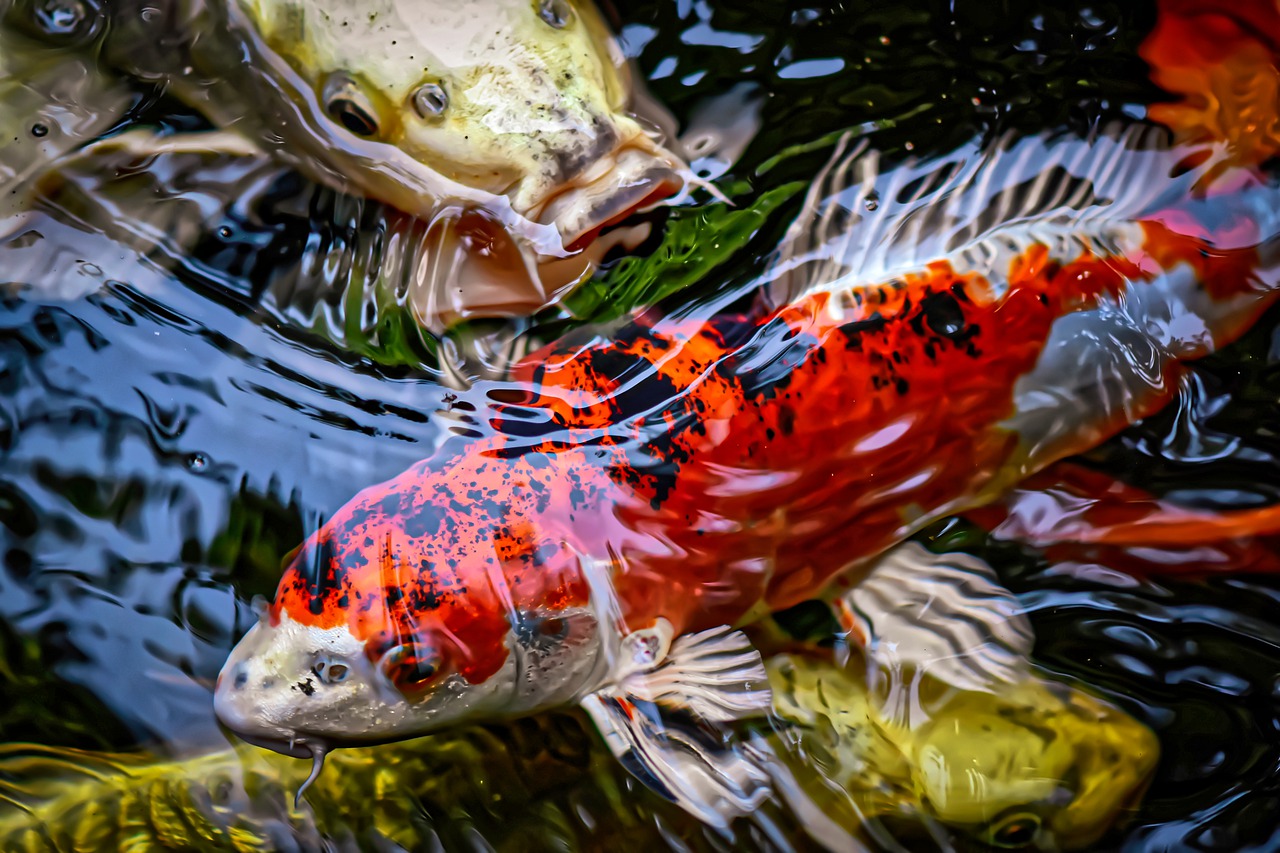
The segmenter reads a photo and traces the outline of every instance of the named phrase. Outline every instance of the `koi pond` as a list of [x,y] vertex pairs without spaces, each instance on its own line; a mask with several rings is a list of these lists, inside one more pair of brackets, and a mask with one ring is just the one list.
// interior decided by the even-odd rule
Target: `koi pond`
[[[906,529],[919,554],[959,552],[955,567],[991,566],[990,598],[1015,602],[1035,637],[1025,678],[927,703],[913,681],[910,719],[896,719],[857,646],[870,596],[909,595],[891,576],[840,611],[800,594],[734,619],[765,659],[775,713],[729,725],[741,756],[774,755],[769,792],[724,822],[697,816],[644,757],[621,763],[597,729],[600,714],[572,703],[509,720],[468,720],[427,736],[337,750],[295,805],[313,764],[242,742],[214,712],[219,672],[275,594],[285,567],[325,548],[304,544],[362,490],[481,440],[492,411],[537,436],[536,389],[505,378],[513,362],[549,343],[586,350],[642,328],[654,348],[668,318],[748,317],[813,203],[815,188],[871,186],[876,174],[838,165],[873,151],[897,196],[863,190],[843,219],[821,214],[821,227],[861,240],[858,217],[893,213],[895,198],[951,197],[920,163],[1002,145],[1018,163],[971,179],[1011,185],[987,197],[993,222],[1067,172],[1121,174],[1116,210],[1146,181],[1204,180],[1206,200],[1275,189],[1274,158],[1280,151],[1280,17],[1269,3],[1160,2],[790,2],[687,0],[600,3],[602,17],[632,65],[638,113],[673,117],[681,142],[616,159],[613,200],[581,216],[565,201],[553,223],[591,249],[551,295],[522,290],[509,317],[455,316],[438,295],[419,301],[409,280],[456,248],[381,183],[335,190],[300,166],[314,151],[282,142],[283,160],[231,148],[108,149],[90,161],[70,156],[95,140],[226,132],[246,104],[204,102],[153,77],[119,70],[132,49],[124,0],[0,0],[0,182],[0,360],[0,848],[7,850],[677,850],[1280,849],[1280,525],[1266,513],[1280,504],[1280,309],[1264,304],[1225,334],[1231,343],[1178,369],[1143,366],[1170,384],[1165,406],[1101,400],[1129,416],[1077,446],[1056,480],[1021,482]],[[1200,136],[1226,159],[1124,178],[1126,149],[1097,167],[1054,151],[1138,126]],[[159,54],[191,43],[191,0],[157,0],[143,10]],[[619,373],[663,420],[672,387],[657,358]],[[466,280],[523,267],[507,255],[516,238],[468,231],[458,244],[490,263]],[[974,342],[969,302],[947,296],[947,313],[925,317],[958,351]],[[538,648],[575,637],[573,619],[545,614],[509,627]],[[939,441],[928,463],[942,480],[967,476],[970,450]],[[413,106],[429,122],[458,92],[432,82],[415,91]],[[341,89],[342,125],[363,137],[373,109]],[[532,3],[557,32],[586,5]],[[425,682],[446,664],[420,655],[391,663]],[[819,531],[826,550],[873,535],[856,525]],[[923,409],[942,430],[954,390],[945,384]],[[668,196],[680,155],[696,177]],[[1130,523],[1152,506],[1173,521],[1136,528]],[[817,433],[784,420],[776,444]],[[927,246],[929,217],[899,232]],[[790,351],[759,361],[758,376],[782,369]],[[331,663],[304,692],[343,679]],[[1040,138],[1047,167],[1014,141]],[[1259,258],[1280,242],[1260,224]],[[999,335],[978,342],[987,353],[1015,343]],[[672,545],[678,572],[696,549]],[[1134,535],[1066,534],[1090,526]]]

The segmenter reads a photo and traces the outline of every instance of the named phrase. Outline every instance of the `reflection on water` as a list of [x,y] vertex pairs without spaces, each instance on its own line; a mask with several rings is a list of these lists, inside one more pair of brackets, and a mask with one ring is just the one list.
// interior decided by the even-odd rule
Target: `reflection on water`
[[[248,598],[273,591],[283,557],[362,486],[389,478],[430,453],[448,423],[449,392],[437,383],[436,344],[384,304],[369,308],[363,283],[327,292],[328,283],[355,283],[371,229],[404,227],[375,205],[312,186],[289,172],[275,170],[229,202],[214,192],[176,256],[96,237],[52,207],[28,220],[3,248],[2,278],[30,288],[6,297],[0,315],[0,525],[3,679],[2,739],[110,752],[142,747],[161,757],[226,746],[213,724],[209,690],[231,645],[253,620]],[[763,130],[722,186],[741,205],[817,172],[826,151],[769,162],[781,150],[860,123],[887,152],[948,150],[978,129],[1082,126],[1101,116],[1138,113],[1155,96],[1135,47],[1155,19],[1150,9],[1108,3],[1050,9],[1014,2],[999,10],[934,3],[841,9],[751,3],[628,3],[619,29],[658,97],[686,119],[707,99],[744,80],[765,93]],[[1161,760],[1140,810],[1104,844],[1156,850],[1188,843],[1219,850],[1277,843],[1280,640],[1274,615],[1280,584],[1267,575],[1197,581],[1130,580],[1081,555],[1069,572],[1029,548],[987,539],[971,525],[948,521],[929,533],[988,558],[1029,609],[1039,639],[1034,658],[1052,677],[1091,687],[1161,736]],[[307,768],[252,749],[185,767],[203,786],[146,790],[151,832],[169,819],[171,839],[211,838],[190,815],[248,814],[247,839],[318,844],[317,832],[372,848],[376,833],[406,845],[522,847],[528,841],[645,849],[661,841],[719,850],[731,844],[632,782],[576,715],[557,715],[400,746],[394,765],[363,752],[340,753],[308,799],[315,819],[289,814],[286,802]],[[1279,317],[1274,311],[1244,341],[1196,368],[1183,401],[1090,454],[1087,463],[1192,506],[1248,506],[1278,502]],[[736,234],[732,253],[690,260],[688,301],[738,286],[755,274],[795,207],[758,220],[758,235]],[[17,747],[0,768],[39,799],[66,790],[39,780],[59,775],[38,748]],[[121,831],[87,819],[93,798],[127,798],[101,781],[69,794],[85,819],[56,818],[92,848]],[[736,842],[751,847],[809,843],[776,802]],[[693,206],[673,212],[668,230],[716,218]],[[530,334],[549,338],[570,321],[546,316]],[[101,774],[100,758],[74,757],[75,773]],[[921,829],[889,823],[894,834],[915,840]],[[112,805],[93,818],[126,814]]]

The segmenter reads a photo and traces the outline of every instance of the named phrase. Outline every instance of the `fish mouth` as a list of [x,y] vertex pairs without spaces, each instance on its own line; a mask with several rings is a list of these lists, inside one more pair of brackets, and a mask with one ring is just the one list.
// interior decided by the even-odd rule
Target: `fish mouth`
[[586,247],[605,229],[677,193],[685,187],[686,179],[673,160],[665,158],[662,149],[648,150],[637,147],[625,147],[569,186],[547,200],[536,214],[536,222],[556,226],[568,251],[577,251]]
[[299,809],[304,794],[320,775],[324,767],[326,758],[332,746],[329,742],[323,739],[301,736],[284,740],[237,733],[240,739],[254,746],[265,748],[290,757],[312,760],[312,766],[309,774],[296,791],[294,797],[294,807]]
[[313,737],[300,735],[296,737],[284,738],[250,734],[232,730],[239,739],[250,745],[270,750],[285,756],[302,759],[313,759],[318,751],[327,752],[332,748],[332,744],[326,740]]

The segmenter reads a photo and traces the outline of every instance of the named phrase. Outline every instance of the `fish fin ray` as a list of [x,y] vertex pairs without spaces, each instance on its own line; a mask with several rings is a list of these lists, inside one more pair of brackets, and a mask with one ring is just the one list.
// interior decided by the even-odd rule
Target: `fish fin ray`
[[585,696],[582,705],[604,737],[610,749],[628,771],[662,797],[678,805],[711,826],[724,829],[734,819],[751,813],[773,795],[768,771],[752,755],[694,719],[658,716],[660,706],[607,690]]
[[709,630],[676,638],[664,659],[655,668],[630,674],[622,682],[621,687],[629,694],[641,699],[684,709],[709,722],[726,722],[769,711],[771,700],[767,674],[760,655],[741,632],[721,626]]
[[581,701],[615,755],[634,776],[658,793],[713,826],[726,827],[732,819],[749,813],[771,796],[770,775],[720,724],[770,711],[772,695],[761,656],[741,632],[722,626],[672,639],[670,626],[661,619],[655,628],[636,631],[624,638],[624,653],[613,683]]
[[1127,245],[1138,220],[1187,195],[1193,186],[1223,159],[1222,145],[1208,146],[1212,156],[1174,177],[1189,153],[1206,147],[1175,146],[1168,131],[1152,125],[1108,126],[1086,139],[1057,132],[1020,137],[1008,134],[988,146],[975,141],[951,153],[881,171],[879,152],[842,144],[808,192],[801,215],[789,229],[774,266],[770,290],[773,301],[781,305],[819,292],[845,293],[923,271],[926,264],[946,259],[959,271],[974,271],[998,287],[1011,259],[1036,243],[1046,245],[1054,257],[1073,257],[1088,246]]
[[1018,681],[1025,676],[1035,635],[1016,598],[1000,585],[993,571],[983,560],[961,553],[934,554],[915,542],[906,542],[884,555],[860,583],[837,598],[836,607],[851,637],[865,650],[870,681],[899,680],[905,671],[926,675],[958,689],[994,692],[1001,684]]

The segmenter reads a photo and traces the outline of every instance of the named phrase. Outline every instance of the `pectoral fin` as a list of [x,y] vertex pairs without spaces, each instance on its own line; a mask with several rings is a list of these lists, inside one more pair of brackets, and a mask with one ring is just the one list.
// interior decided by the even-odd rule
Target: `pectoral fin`
[[996,538],[1012,539],[1040,547],[1068,542],[1131,547],[1193,546],[1252,536],[1272,536],[1280,534],[1280,506],[1214,511],[1183,507],[1081,466],[1063,462],[1051,466],[1014,489],[1003,502],[1004,516],[1000,519],[992,509],[973,513],[974,519],[987,522]]
[[[679,638],[649,667],[637,667],[634,656],[616,683],[583,699],[582,704],[623,766],[652,789],[714,827],[726,827],[732,819],[750,813],[771,795],[769,772],[717,725],[770,710],[771,694],[762,660],[742,633],[723,627]],[[640,642],[637,646],[652,649],[653,643]]]
[[651,670],[630,675],[621,684],[627,693],[644,700],[686,710],[709,722],[727,722],[765,712],[771,707],[771,694],[767,674],[760,655],[741,632],[722,626],[710,630],[677,638],[664,660]]
[[979,558],[959,553],[936,554],[910,541],[885,554],[861,582],[837,598],[834,607],[851,640],[866,651],[870,683],[882,683],[887,675],[891,686],[910,682],[924,674],[958,689],[995,692],[999,685],[1023,678],[1034,639],[1031,627],[1016,598],[1000,585],[992,569]]
[[1026,480],[997,503],[966,513],[966,517],[990,531],[994,538],[1019,542],[1040,549],[1058,573],[1084,573],[1097,578],[1100,568],[1112,582],[1124,582],[1128,578],[1205,576],[1220,573],[1276,573],[1280,568],[1277,539],[1280,535],[1280,506],[1222,510],[1187,508],[1095,471],[1061,461]]

